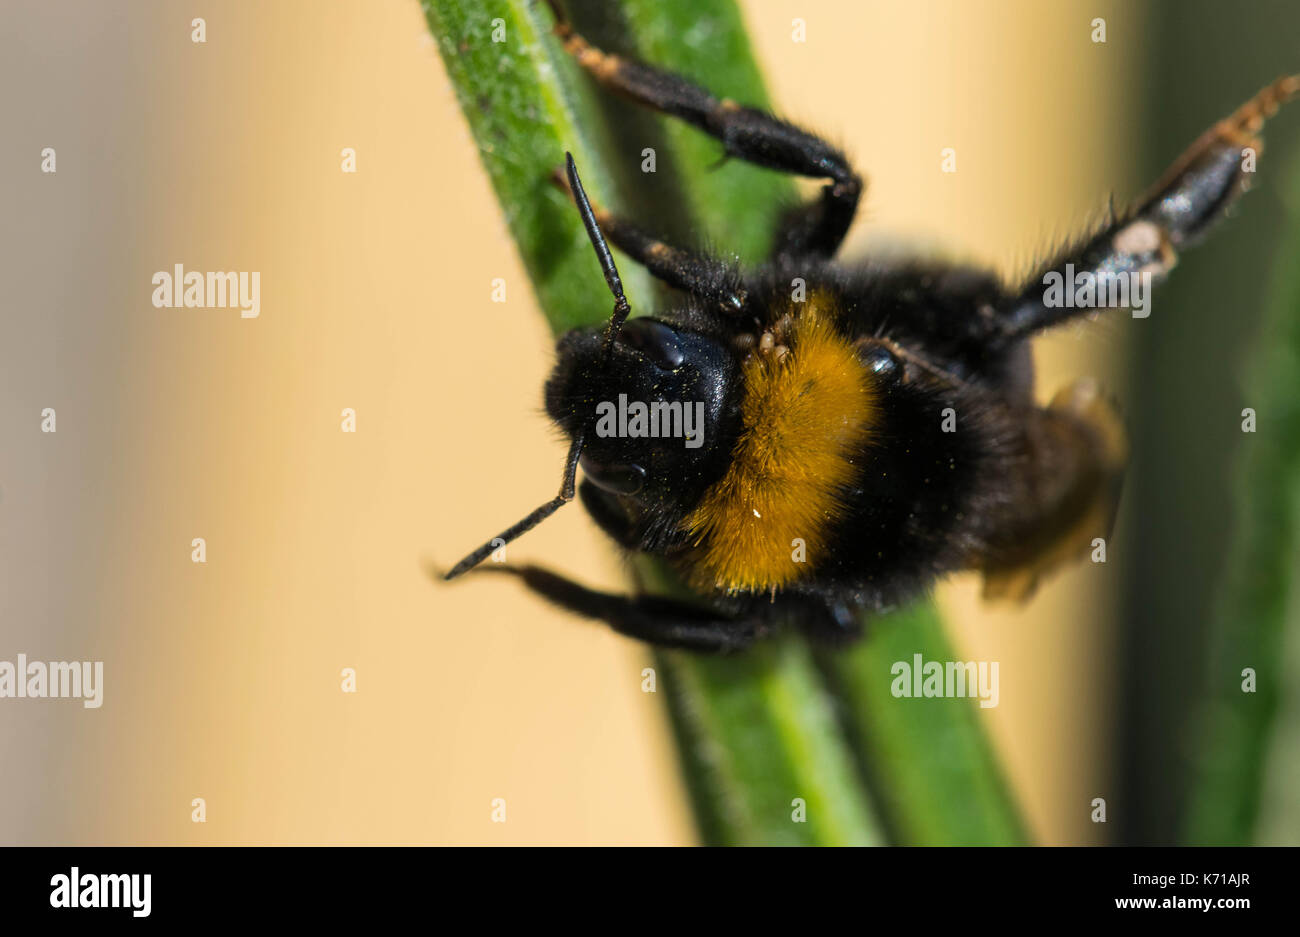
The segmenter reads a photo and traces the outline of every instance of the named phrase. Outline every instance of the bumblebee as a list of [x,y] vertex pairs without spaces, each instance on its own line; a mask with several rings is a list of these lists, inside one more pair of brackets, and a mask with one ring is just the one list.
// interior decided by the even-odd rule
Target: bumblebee
[[[633,102],[687,122],[719,140],[726,155],[786,173],[826,180],[819,197],[784,214],[769,258],[756,268],[668,244],[590,204],[571,156],[557,180],[572,195],[615,303],[606,327],[574,330],[558,340],[556,365],[545,386],[545,411],[571,441],[559,495],[460,561],[444,578],[455,579],[577,497],[601,528],[627,551],[662,557],[703,601],[597,592],[540,567],[497,565],[555,604],[651,644],[709,652],[734,652],[789,621],[816,639],[842,643],[861,634],[863,617],[907,602],[947,574],[970,569],[983,575],[985,596],[1025,598],[1044,575],[1110,534],[1127,457],[1122,423],[1092,381],[1078,381],[1043,407],[1035,404],[1029,340],[1040,331],[1099,311],[1096,302],[1064,302],[1048,283],[1132,283],[1135,289],[1105,292],[1109,305],[1132,309],[1142,284],[1160,280],[1248,186],[1263,121],[1300,90],[1300,75],[1279,79],[1195,141],[1135,208],[1080,239],[1019,285],[1008,286],[988,272],[926,259],[834,261],[861,199],[864,182],[838,148],[766,112],[720,98],[675,74],[604,52],[579,35],[556,8],[556,34],[581,67],[599,84]],[[631,317],[610,244],[681,295],[654,317]],[[691,437],[646,429],[645,412],[699,414]]]

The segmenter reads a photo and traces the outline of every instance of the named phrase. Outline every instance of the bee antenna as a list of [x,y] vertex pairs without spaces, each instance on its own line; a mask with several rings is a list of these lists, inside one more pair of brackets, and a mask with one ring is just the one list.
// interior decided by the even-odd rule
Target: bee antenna
[[[566,172],[569,186],[608,287],[615,300],[613,312],[607,328],[604,350],[606,363],[611,359],[614,340],[631,312],[614,259],[596,220],[595,213],[584,190],[571,153],[566,152]],[[573,500],[575,494],[576,474],[584,443],[582,432],[575,436],[569,451],[559,494],[465,557],[444,575],[444,580],[451,580],[476,567],[493,552],[534,528],[565,504]],[[559,16],[558,6],[552,6]]]
[[570,189],[588,235],[594,249],[608,287],[615,299],[614,310],[607,328],[604,350],[606,363],[610,360],[614,341],[630,313],[630,308],[612,255],[596,220],[595,215],[581,182],[571,153],[566,152],[566,172]]
[[572,443],[568,454],[560,491],[557,496],[539,507],[515,524],[465,557],[444,575],[444,580],[451,580],[476,567],[493,552],[535,527],[561,507],[574,498],[576,473],[583,448],[584,438],[580,432]]

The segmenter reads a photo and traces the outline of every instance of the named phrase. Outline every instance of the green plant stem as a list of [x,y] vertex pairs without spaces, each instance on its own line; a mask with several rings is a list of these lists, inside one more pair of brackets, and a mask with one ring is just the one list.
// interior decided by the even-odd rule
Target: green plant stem
[[846,727],[893,841],[917,845],[1015,845],[1027,842],[1025,826],[989,740],[979,722],[979,709],[968,700],[940,698],[898,699],[893,697],[891,668],[898,660],[912,664],[916,653],[926,661],[951,661],[959,658],[945,634],[940,617],[931,603],[920,602],[871,622],[872,636],[845,651],[820,654],[823,666],[843,705]]
[[[545,4],[531,0],[497,0],[480,4],[466,0],[423,0],[422,6],[482,160],[546,318],[556,335],[576,327],[596,323],[609,314],[585,231],[569,200],[549,182],[550,172],[563,164],[565,151],[573,152],[591,198],[618,207],[621,203],[600,150],[591,105],[576,82],[559,80],[572,66],[550,34],[552,20]],[[650,295],[650,280],[643,270],[625,263],[620,271],[631,295]],[[494,31],[503,41],[493,41]]]

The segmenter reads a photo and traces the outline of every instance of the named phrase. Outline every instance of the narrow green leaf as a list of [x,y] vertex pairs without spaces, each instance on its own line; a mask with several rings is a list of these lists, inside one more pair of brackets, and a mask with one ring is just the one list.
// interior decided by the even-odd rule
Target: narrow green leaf
[[659,655],[693,799],[705,841],[717,845],[872,845],[882,841],[806,645],[791,636],[763,644],[740,657],[706,661],[680,652]]
[[[1245,845],[1253,839],[1275,715],[1284,692],[1295,693],[1296,684],[1285,668],[1286,631],[1294,597],[1291,585],[1300,555],[1297,533],[1297,508],[1300,504],[1300,274],[1295,262],[1300,253],[1300,165],[1294,167],[1289,203],[1290,234],[1278,256],[1277,276],[1254,357],[1247,369],[1242,405],[1256,411],[1256,432],[1244,434],[1236,478],[1236,529],[1229,548],[1227,570],[1212,626],[1210,697],[1193,744],[1200,760],[1188,798],[1185,841],[1196,845]],[[1246,691],[1246,669],[1254,672],[1254,690]],[[1288,779],[1293,793],[1298,778]]]
[[[560,75],[571,75],[568,58],[550,35],[552,20],[545,4],[531,0],[496,0],[480,3],[463,0],[424,0],[422,5],[458,99],[546,317],[555,334],[607,319],[611,307],[580,220],[567,198],[548,181],[552,171],[563,164],[565,150],[573,152],[589,194],[610,206],[620,206],[608,164],[600,154],[598,124],[578,115],[593,113],[587,94],[576,82],[560,80]],[[629,295],[651,295],[650,280],[643,270],[625,262],[621,270]]]
[[892,841],[915,845],[1015,845],[1027,842],[1024,824],[990,742],[979,721],[977,704],[968,698],[895,698],[891,668],[899,660],[911,666],[917,653],[926,661],[958,661],[935,608],[927,602],[918,604],[873,621],[871,637],[848,650],[819,655],[829,679],[844,703],[845,723]]

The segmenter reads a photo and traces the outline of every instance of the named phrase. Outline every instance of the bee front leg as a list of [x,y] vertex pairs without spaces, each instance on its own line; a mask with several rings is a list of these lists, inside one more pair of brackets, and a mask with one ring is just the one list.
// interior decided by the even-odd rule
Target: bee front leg
[[[742,311],[746,297],[739,268],[735,262],[708,254],[671,245],[654,237],[635,224],[619,216],[610,214],[592,201],[593,214],[602,232],[610,243],[644,267],[653,276],[669,286],[697,297],[729,316],[737,315]],[[553,183],[572,198],[572,194],[563,169],[557,169],[551,178]]]
[[528,588],[559,607],[581,616],[602,621],[619,633],[653,645],[709,653],[727,653],[743,650],[764,633],[764,625],[755,619],[733,618],[675,599],[650,595],[623,596],[592,590],[563,576],[535,566],[516,567],[496,565],[480,567],[480,572],[505,573],[519,577]]

